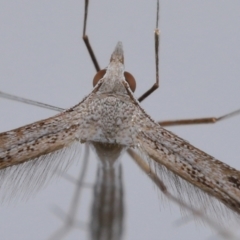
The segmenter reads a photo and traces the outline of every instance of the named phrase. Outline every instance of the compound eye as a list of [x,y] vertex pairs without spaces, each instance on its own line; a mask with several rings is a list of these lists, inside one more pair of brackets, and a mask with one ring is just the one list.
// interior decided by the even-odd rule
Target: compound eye
[[133,76],[128,72],[124,72],[124,74],[125,78],[129,85],[131,90],[133,91],[131,92],[134,92],[136,88],[136,82]]
[[101,71],[97,72],[93,79],[93,87],[95,87],[100,79],[102,79],[106,72],[106,69],[102,69],[104,70],[99,70]]

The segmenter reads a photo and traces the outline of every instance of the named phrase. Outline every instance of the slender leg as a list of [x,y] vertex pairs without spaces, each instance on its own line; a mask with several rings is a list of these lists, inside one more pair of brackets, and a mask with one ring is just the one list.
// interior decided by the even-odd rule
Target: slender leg
[[156,28],[154,32],[155,51],[155,58],[156,76],[156,81],[150,89],[145,92],[142,96],[138,98],[139,103],[140,102],[144,100],[146,98],[159,87],[159,46],[160,36],[160,32],[158,28],[159,16],[159,0],[157,2],[157,13],[156,24]]
[[14,95],[13,95],[3,92],[0,91],[0,97],[11,100],[24,103],[27,104],[32,105],[43,108],[56,111],[61,112],[65,110],[65,109],[54,106],[40,102],[24,98]]
[[90,43],[89,40],[88,36],[86,34],[87,18],[88,12],[88,8],[89,0],[85,0],[85,5],[84,18],[83,31],[83,35],[82,37],[88,51],[90,55],[92,61],[97,72],[100,71],[100,67],[97,60]]
[[198,124],[202,124],[215,123],[220,121],[237,115],[240,114],[240,109],[239,109],[235,111],[234,111],[219,117],[215,117],[201,118],[192,119],[174,120],[161,121],[158,123],[162,126],[172,126],[183,125]]

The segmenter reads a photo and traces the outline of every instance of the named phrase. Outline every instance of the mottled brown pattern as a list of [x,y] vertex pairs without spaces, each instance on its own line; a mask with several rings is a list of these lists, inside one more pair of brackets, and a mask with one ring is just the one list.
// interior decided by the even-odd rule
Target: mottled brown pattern
[[168,169],[187,181],[223,202],[223,203],[236,212],[240,213],[240,187],[239,183],[240,175],[239,171],[217,160],[211,156],[205,153],[168,131],[155,124],[154,131],[150,131],[143,128],[141,133],[139,135],[139,142],[146,153],[153,159],[159,163],[164,165]]

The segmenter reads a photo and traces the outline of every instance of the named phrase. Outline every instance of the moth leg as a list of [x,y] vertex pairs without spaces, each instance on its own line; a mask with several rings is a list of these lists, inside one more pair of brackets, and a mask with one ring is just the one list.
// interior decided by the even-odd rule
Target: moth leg
[[0,91],[0,97],[3,98],[10,100],[27,104],[43,108],[56,111],[59,112],[61,112],[65,110],[66,109],[60,108],[55,106],[40,102],[25,98],[10,94]]
[[172,120],[160,121],[159,123],[160,125],[165,127],[168,126],[188,125],[198,124],[202,124],[215,123],[228,118],[233,117],[239,114],[240,114],[240,109],[239,109],[235,111],[234,111],[219,117],[212,117],[202,118],[190,119]]
[[156,80],[152,87],[148,90],[141,96],[138,99],[139,102],[143,101],[146,98],[159,87],[159,50],[160,34],[160,30],[158,29],[159,15],[159,1],[157,1],[157,5],[156,22],[156,28],[154,32],[154,36],[155,50],[155,62],[156,76]]
[[87,35],[86,34],[87,20],[88,14],[88,10],[89,0],[85,0],[85,5],[84,16],[83,31],[83,35],[82,37],[88,51],[92,61],[96,70],[96,72],[100,71],[100,68],[97,60],[93,50],[89,41],[89,39]]

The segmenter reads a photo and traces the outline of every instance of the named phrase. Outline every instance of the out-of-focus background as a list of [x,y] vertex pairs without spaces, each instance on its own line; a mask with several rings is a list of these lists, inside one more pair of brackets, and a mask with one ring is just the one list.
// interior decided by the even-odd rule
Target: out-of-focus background
[[[240,108],[240,47],[240,2],[217,0],[192,1],[162,0],[160,14],[161,41],[160,46],[160,88],[141,104],[150,116],[157,120],[218,116]],[[95,70],[82,40],[82,32],[84,1],[77,0],[69,1],[56,0],[46,1],[0,1],[0,90],[13,94],[65,108],[73,106],[91,91]],[[90,1],[87,33],[102,69],[106,67],[117,41],[123,41],[126,69],[135,76],[137,83],[136,96],[139,96],[155,82],[154,47],[153,36],[156,14],[156,1],[121,0],[117,1]],[[162,200],[156,188],[138,168],[128,156],[124,154],[122,158],[126,206],[125,239],[151,240],[164,239],[205,239],[210,236],[217,238],[208,228],[193,222],[179,226],[175,224],[181,219],[179,208],[173,204]],[[33,239],[38,240],[46,239],[63,224],[50,210],[56,205],[67,212],[75,187],[64,179],[56,180],[27,201],[18,201],[0,206],[0,239],[13,240],[17,239],[28,240]],[[240,116],[212,125],[174,127],[170,130],[216,158],[236,168],[240,168],[239,158],[240,154]],[[5,100],[0,98],[0,132],[5,131],[52,116],[56,112]],[[85,188],[81,201],[81,207],[78,214],[81,221],[88,223],[92,192]],[[96,156],[90,154],[87,181],[94,182],[96,172]],[[65,239],[87,239],[87,231],[73,230]],[[76,176],[80,170],[83,158],[79,157],[79,162],[68,171],[71,175]]]

